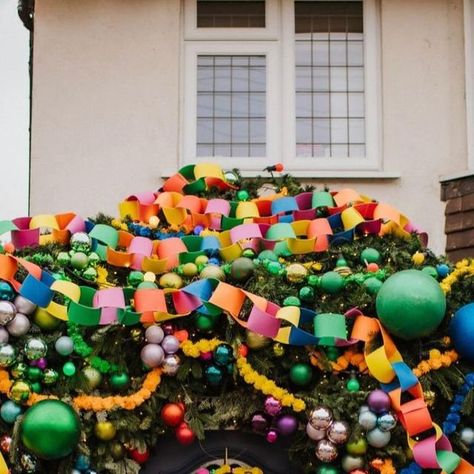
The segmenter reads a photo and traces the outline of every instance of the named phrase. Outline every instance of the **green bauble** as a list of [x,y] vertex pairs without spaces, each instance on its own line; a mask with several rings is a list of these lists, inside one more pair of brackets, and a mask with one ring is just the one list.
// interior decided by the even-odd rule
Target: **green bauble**
[[312,369],[310,365],[303,363],[297,363],[292,366],[290,370],[290,378],[292,382],[296,385],[300,386],[304,386],[308,385],[311,381],[312,377]]
[[92,252],[88,255],[89,265],[94,266],[94,267],[98,265],[100,261],[100,258],[98,254],[94,252]]
[[342,290],[344,283],[344,278],[338,273],[334,271],[330,271],[322,275],[321,280],[321,288],[326,292],[331,294],[335,294]]
[[374,277],[371,277],[364,281],[363,286],[366,288],[367,292],[373,295],[377,294],[383,284],[380,280]]
[[110,384],[113,389],[119,391],[126,390],[128,387],[130,383],[130,379],[129,375],[125,372],[118,372],[113,374],[110,378]]
[[359,391],[360,388],[360,384],[356,377],[349,379],[346,384],[346,387],[349,392],[355,392]]
[[77,252],[89,252],[91,248],[92,244],[92,239],[87,233],[83,232],[77,232],[72,235],[70,239],[70,243],[71,249]]
[[245,257],[240,257],[233,261],[231,265],[231,270],[230,272],[233,279],[239,281],[246,281],[252,274],[254,270],[254,265],[253,261],[249,258]]
[[259,253],[258,258],[263,262],[267,261],[265,260],[271,261],[278,262],[278,257],[273,251],[269,250],[263,250],[263,251]]
[[117,441],[113,441],[110,445],[110,451],[112,458],[116,461],[118,461],[124,458],[126,454],[126,452],[125,448],[122,443],[121,443]]
[[53,316],[43,308],[37,308],[33,316],[33,322],[41,329],[48,332],[54,330],[61,324],[61,320]]
[[63,365],[63,366],[62,370],[65,376],[70,377],[72,377],[76,372],[76,368],[73,362],[69,361]]
[[216,265],[207,265],[200,273],[200,279],[216,279],[220,281],[225,281],[226,277],[224,272],[221,267],[220,267]]
[[242,257],[252,258],[250,259],[252,259],[256,257],[256,253],[255,252],[252,248],[245,248],[242,253]]
[[237,197],[238,201],[245,201],[249,200],[250,197],[248,191],[244,190],[241,190],[237,192]]
[[40,382],[35,382],[31,384],[31,388],[34,393],[41,393],[42,391],[42,387]]
[[433,266],[424,266],[421,271],[436,279],[438,278],[438,273],[435,267]]
[[446,300],[445,296],[436,280],[422,271],[416,270],[406,270],[396,273],[386,280],[377,295],[376,302],[377,313],[380,320],[390,333],[403,339],[409,340],[428,336],[434,332],[444,318],[446,307]]
[[331,465],[321,465],[323,466],[319,466],[316,471],[316,474],[341,474],[339,473],[343,472],[336,467]]
[[200,330],[200,331],[204,331],[206,332],[212,330],[219,319],[219,315],[209,315],[197,313],[195,319],[196,328]]
[[299,291],[299,296],[302,301],[306,302],[310,302],[314,300],[314,290],[312,287],[308,286],[303,286]]
[[335,362],[340,355],[340,351],[337,347],[333,346],[328,346],[325,350],[327,358],[331,361]]
[[321,284],[321,277],[317,275],[309,275],[307,279],[308,284],[313,287],[319,287]]
[[378,250],[369,247],[369,248],[364,249],[361,253],[360,257],[361,263],[365,265],[367,263],[380,263],[381,257],[380,253]]
[[282,269],[283,268],[281,264],[279,262],[269,261],[267,265],[267,269],[270,274],[274,275],[278,275]]
[[68,265],[70,261],[70,257],[68,253],[66,252],[59,252],[57,256],[57,262],[60,266],[64,266],[63,267]]
[[95,281],[98,275],[96,270],[94,269],[96,268],[88,267],[90,268],[86,268],[82,274],[82,277],[87,280],[90,281]]
[[86,254],[82,252],[76,252],[71,258],[71,264],[74,269],[81,270],[85,269],[88,265],[89,260]]
[[41,380],[43,376],[43,372],[39,367],[31,366],[27,369],[26,375],[27,379],[32,382],[37,382]]
[[133,287],[137,287],[140,283],[144,281],[144,274],[140,271],[131,271],[127,278],[127,284]]
[[10,370],[11,375],[14,379],[18,379],[23,377],[27,371],[28,367],[25,363],[21,362],[15,364]]
[[102,376],[100,372],[98,370],[93,367],[87,367],[82,370],[82,374],[86,380],[87,386],[89,390],[93,390],[99,386],[102,380]]
[[296,306],[300,307],[301,305],[301,303],[298,297],[294,296],[289,296],[285,298],[283,302],[283,306]]
[[44,400],[37,403],[27,410],[21,423],[20,428],[22,442],[26,447],[40,458],[48,460],[63,458],[71,453],[76,447],[79,441],[80,433],[80,422],[78,416],[70,406],[63,402],[56,400]]

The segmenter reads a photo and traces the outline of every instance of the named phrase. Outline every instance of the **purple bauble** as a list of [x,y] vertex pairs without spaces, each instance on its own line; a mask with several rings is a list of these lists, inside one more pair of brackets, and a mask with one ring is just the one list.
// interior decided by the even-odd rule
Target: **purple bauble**
[[175,329],[174,325],[173,324],[168,322],[169,323],[165,323],[161,326],[163,330],[165,335],[170,335],[174,333]]
[[165,355],[162,347],[156,344],[146,344],[142,349],[140,355],[142,362],[147,366],[151,368],[155,368],[161,365],[163,361]]
[[8,343],[9,338],[9,334],[7,330],[4,327],[0,327],[0,344],[4,344]]
[[201,353],[200,358],[200,360],[207,362],[211,361],[213,357],[213,355],[211,351],[207,351],[209,352],[205,352]]
[[148,327],[145,332],[145,338],[148,343],[160,344],[163,340],[164,336],[164,332],[162,328],[160,326],[156,325],[151,325],[153,326]]
[[280,401],[271,396],[268,396],[265,401],[264,403],[264,407],[265,411],[268,415],[274,416],[278,415],[281,411],[282,409],[282,405]]
[[269,421],[267,416],[263,413],[261,412],[256,412],[252,417],[251,423],[252,429],[256,432],[260,433],[264,433],[267,429],[269,425]]
[[272,430],[269,430],[266,436],[266,440],[270,443],[272,443],[276,442],[278,438],[278,434],[275,430],[271,429]]
[[168,336],[165,336],[161,344],[162,347],[166,354],[172,354],[176,353],[179,349],[180,345],[179,341],[175,336],[171,335],[166,335]]
[[326,436],[326,430],[318,430],[316,429],[308,422],[306,426],[306,432],[309,438],[315,441],[318,441],[325,438]]
[[387,393],[380,389],[376,389],[369,394],[367,401],[368,405],[372,411],[378,414],[383,413],[389,411],[391,405],[390,398]]
[[47,363],[47,359],[43,358],[39,358],[41,359],[37,360],[37,367],[38,367],[42,370],[46,369],[48,364]]
[[282,415],[277,421],[277,427],[280,434],[284,436],[289,436],[296,432],[298,425],[298,421],[294,416],[290,415]]

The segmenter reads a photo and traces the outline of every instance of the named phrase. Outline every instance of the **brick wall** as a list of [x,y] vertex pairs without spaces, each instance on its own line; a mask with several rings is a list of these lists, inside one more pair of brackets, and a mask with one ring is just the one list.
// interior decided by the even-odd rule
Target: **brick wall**
[[442,201],[446,201],[445,220],[445,232],[447,235],[446,252],[451,261],[457,261],[465,257],[474,257],[474,173],[473,175],[442,182],[441,193],[441,197]]

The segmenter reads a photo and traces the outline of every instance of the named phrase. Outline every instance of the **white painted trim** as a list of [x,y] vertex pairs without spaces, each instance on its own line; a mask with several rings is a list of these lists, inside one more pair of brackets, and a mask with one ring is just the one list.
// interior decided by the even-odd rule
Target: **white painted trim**
[[466,102],[467,124],[467,135],[468,157],[467,165],[469,170],[474,170],[474,0],[464,0],[464,23],[465,45],[465,90]]
[[279,29],[280,16],[278,12],[280,0],[265,0],[265,28],[197,28],[197,0],[184,0],[185,40],[224,40],[222,41],[236,40],[241,41],[244,36],[246,40],[279,40]]
[[474,171],[472,170],[465,170],[467,171],[456,172],[445,175],[441,175],[439,178],[439,182],[441,183],[445,182],[450,181],[466,178],[474,176]]
[[[235,167],[247,170],[259,170],[263,168],[265,163],[282,161],[281,149],[279,145],[281,108],[280,61],[278,43],[265,41],[257,42],[211,42],[207,41],[201,42],[194,41],[185,43],[184,66],[184,84],[183,117],[184,121],[183,136],[184,147],[181,161],[181,165],[193,163],[213,161],[220,164],[227,169]],[[245,55],[266,55],[266,82],[267,86],[266,101],[266,157],[196,157],[197,89],[197,56],[202,55],[220,55],[226,55],[240,54]]]

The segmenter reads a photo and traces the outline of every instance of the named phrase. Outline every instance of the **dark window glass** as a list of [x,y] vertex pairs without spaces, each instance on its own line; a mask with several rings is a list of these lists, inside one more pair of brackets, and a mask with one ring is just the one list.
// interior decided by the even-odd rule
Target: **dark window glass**
[[265,28],[265,1],[239,0],[241,1],[211,0],[197,0],[197,28]]

